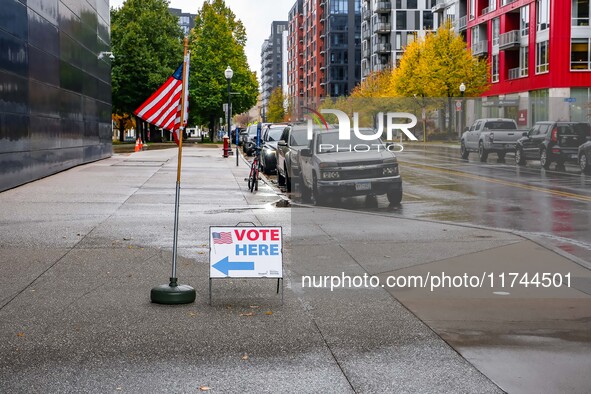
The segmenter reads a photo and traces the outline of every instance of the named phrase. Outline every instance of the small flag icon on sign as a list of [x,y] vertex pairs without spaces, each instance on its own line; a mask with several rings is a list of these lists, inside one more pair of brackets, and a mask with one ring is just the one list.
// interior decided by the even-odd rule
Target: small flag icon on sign
[[213,232],[212,235],[214,244],[232,244],[233,242],[232,236],[231,232]]

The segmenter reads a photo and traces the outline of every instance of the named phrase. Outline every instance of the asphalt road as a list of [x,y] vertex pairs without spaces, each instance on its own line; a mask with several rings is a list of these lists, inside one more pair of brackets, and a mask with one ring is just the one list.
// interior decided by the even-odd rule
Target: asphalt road
[[[516,166],[513,155],[508,154],[505,163],[498,163],[496,156],[492,153],[486,163],[480,163],[476,154],[471,154],[468,161],[460,159],[458,146],[415,146],[406,144],[404,151],[398,154],[404,186],[403,204],[398,207],[390,207],[385,196],[379,196],[375,199],[359,197],[333,201],[330,206],[354,210],[375,212],[403,217],[467,224],[512,231],[538,240],[578,258],[580,262],[591,262],[591,177],[582,174],[575,164],[567,164],[565,170],[559,171],[552,166],[551,170],[543,170],[538,162],[530,161],[527,166]],[[298,196],[295,192],[292,198],[298,202]]]

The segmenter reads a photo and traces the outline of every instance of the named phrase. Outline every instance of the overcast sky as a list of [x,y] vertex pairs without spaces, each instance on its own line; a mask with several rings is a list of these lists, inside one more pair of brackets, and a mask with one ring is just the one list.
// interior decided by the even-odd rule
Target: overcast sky
[[[268,38],[271,32],[271,22],[277,20],[287,21],[289,11],[295,2],[295,0],[225,0],[226,5],[230,7],[236,15],[244,24],[247,32],[247,38],[246,53],[251,70],[256,71],[260,76],[260,52],[264,39]],[[180,8],[184,12],[196,14],[204,2],[204,0],[170,0],[170,7],[175,8]],[[111,7],[120,7],[126,0],[110,0]]]

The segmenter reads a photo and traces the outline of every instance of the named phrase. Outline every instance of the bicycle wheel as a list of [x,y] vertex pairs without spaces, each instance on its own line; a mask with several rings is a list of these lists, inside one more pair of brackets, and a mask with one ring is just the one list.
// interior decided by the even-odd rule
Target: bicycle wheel
[[258,191],[258,185],[259,171],[258,166],[255,171],[254,178],[254,190],[257,191]]
[[248,190],[252,192],[254,185],[254,179],[255,167],[255,163],[253,160],[250,171],[248,179]]

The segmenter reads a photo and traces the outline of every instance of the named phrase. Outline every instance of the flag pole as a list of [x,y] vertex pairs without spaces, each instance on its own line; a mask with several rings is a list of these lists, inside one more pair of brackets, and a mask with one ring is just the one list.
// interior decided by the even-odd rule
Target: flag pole
[[188,88],[188,73],[187,64],[188,46],[188,38],[184,37],[184,51],[182,80],[180,122],[178,133],[178,155],[175,205],[174,230],[173,245],[172,272],[169,284],[157,286],[151,290],[151,301],[155,303],[166,304],[185,304],[194,302],[196,295],[196,291],[191,286],[178,284],[177,271],[178,222],[179,218],[180,194],[183,134],[185,129],[186,103],[186,91]]

